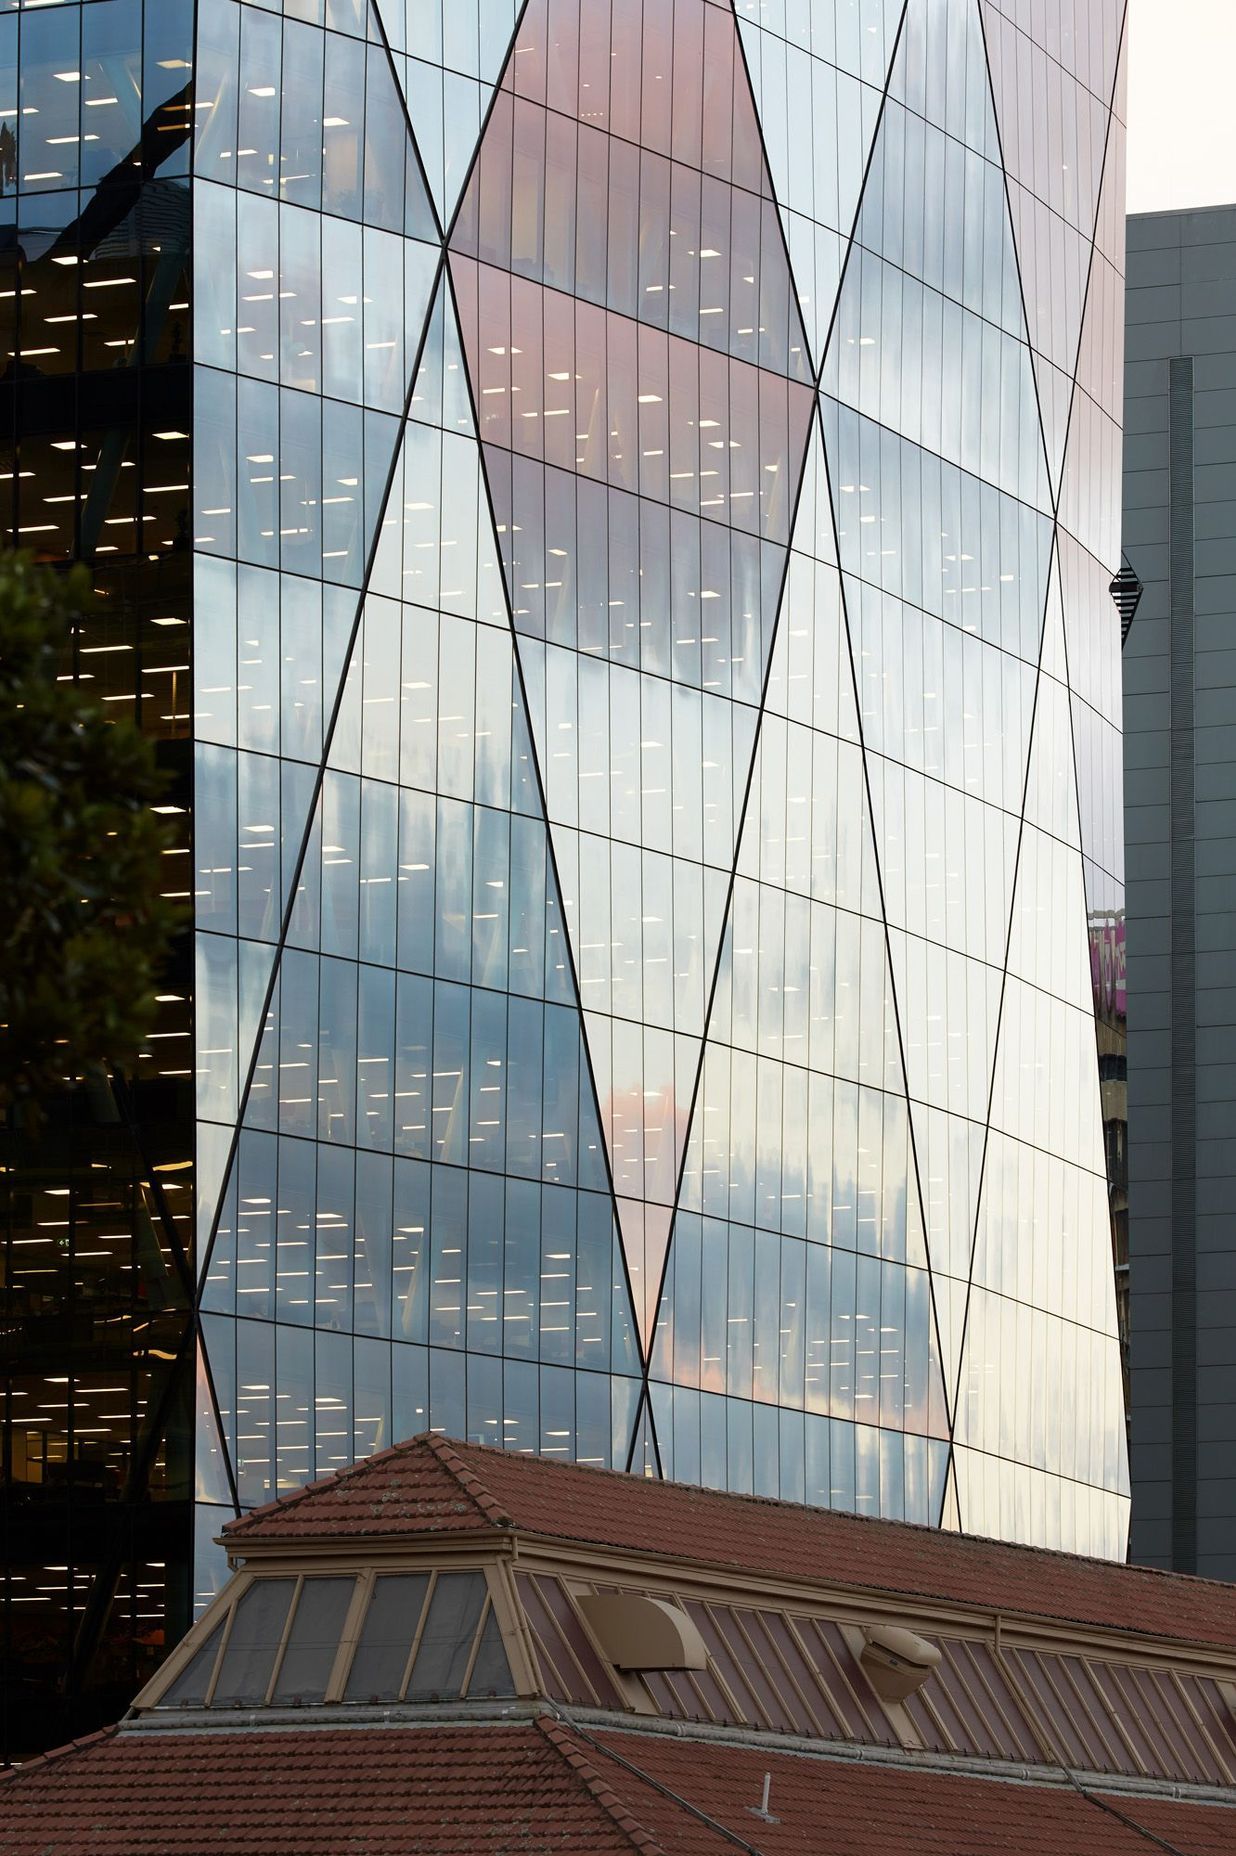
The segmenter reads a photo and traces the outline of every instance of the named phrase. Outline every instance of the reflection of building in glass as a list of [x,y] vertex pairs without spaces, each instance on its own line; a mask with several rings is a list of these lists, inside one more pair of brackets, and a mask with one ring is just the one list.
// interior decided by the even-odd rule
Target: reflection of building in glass
[[800,27],[708,0],[477,0],[425,19],[391,0],[332,0],[282,13],[245,0],[198,0],[193,109],[193,319],[194,779],[198,1596],[209,1593],[219,1519],[421,1428],[822,1504],[1119,1553],[1128,1500],[1087,923],[1119,910],[1115,613],[1121,156],[1118,0],[1088,8],[1084,39],[1020,3],[815,6]]
[[1131,852],[1129,910],[1129,1071],[1131,1323],[1131,1457],[1135,1498],[1131,1550],[1138,1562],[1236,1580],[1236,1282],[1234,1100],[1231,1030],[1236,947],[1232,910],[1236,851],[1236,702],[1231,655],[1236,561],[1236,210],[1225,208],[1130,217],[1126,385],[1131,420],[1124,475],[1124,551],[1133,577],[1144,586],[1123,652],[1126,728],[1125,821]]
[[1126,1423],[1129,1403],[1129,1240],[1127,1124],[1128,1120],[1126,946],[1122,891],[1115,891],[1122,901],[1106,915],[1092,906],[1089,916],[1091,975],[1097,1027],[1101,1107],[1107,1165],[1118,1332],[1120,1337]]

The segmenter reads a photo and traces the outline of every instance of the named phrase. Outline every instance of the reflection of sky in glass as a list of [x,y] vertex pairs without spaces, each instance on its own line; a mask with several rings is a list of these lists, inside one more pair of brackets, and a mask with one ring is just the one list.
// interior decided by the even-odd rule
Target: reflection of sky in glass
[[[468,4],[409,43],[403,18],[317,27],[220,0],[203,9],[195,212],[222,260],[204,286],[197,343],[199,686],[198,1022],[208,1350],[223,1436],[250,1501],[423,1427],[831,1504],[1116,1552],[1123,1537],[1122,1425],[1085,915],[1120,906],[1111,610],[1096,600],[1114,532],[1112,357],[1120,225],[1100,185],[1117,43],[1109,4],[1082,47],[1022,42],[1017,20],[956,0],[939,9],[816,9],[812,42],[705,0],[620,7],[533,0],[507,54]],[[1023,56],[1057,101],[1063,163],[1012,78]]]

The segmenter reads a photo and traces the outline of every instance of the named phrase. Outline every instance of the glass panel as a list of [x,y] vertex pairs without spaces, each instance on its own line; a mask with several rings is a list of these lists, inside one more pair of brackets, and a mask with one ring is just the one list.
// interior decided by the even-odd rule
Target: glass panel
[[397,1701],[422,1608],[429,1578],[424,1575],[392,1575],[377,1578],[346,1686],[345,1700],[360,1702]]
[[408,1690],[407,1700],[459,1697],[486,1592],[484,1575],[479,1572],[440,1575],[437,1581]]
[[294,1583],[291,1579],[258,1579],[245,1591],[236,1608],[230,1635],[211,1706],[263,1703],[287,1617]]
[[486,1620],[468,1686],[469,1699],[488,1695],[507,1695],[515,1692],[512,1676],[495,1613],[491,1607]]
[[224,1620],[215,1627],[159,1703],[159,1707],[192,1707],[204,1705],[221,1639]]
[[275,1703],[322,1701],[325,1693],[355,1585],[353,1578],[307,1579],[302,1588],[273,1698]]

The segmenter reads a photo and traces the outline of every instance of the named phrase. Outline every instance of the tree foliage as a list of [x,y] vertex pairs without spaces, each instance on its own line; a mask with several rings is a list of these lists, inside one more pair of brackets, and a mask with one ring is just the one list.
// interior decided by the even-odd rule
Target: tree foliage
[[178,919],[174,905],[161,895],[167,828],[151,809],[164,788],[153,747],[128,716],[111,717],[86,685],[60,679],[74,628],[93,599],[88,573],[81,566],[64,573],[37,564],[25,553],[0,554],[0,1107],[40,1103],[58,1083],[96,1065],[125,1065],[134,1059],[151,1016],[152,996]]

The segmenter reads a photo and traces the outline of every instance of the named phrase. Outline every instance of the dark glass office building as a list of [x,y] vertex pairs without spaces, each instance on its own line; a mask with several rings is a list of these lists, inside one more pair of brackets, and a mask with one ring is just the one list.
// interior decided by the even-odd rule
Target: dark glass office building
[[1236,752],[1232,630],[1236,583],[1236,207],[1130,217],[1126,386],[1129,421],[1124,480],[1124,548],[1129,567],[1144,587],[1124,649],[1127,832],[1129,848],[1129,1072],[1133,1557],[1143,1563],[1236,1579],[1236,1164],[1233,1158],[1236,1094],[1231,1025],[1236,977]]
[[[97,4],[7,8],[0,17],[0,496],[5,545],[21,545],[48,562],[89,561],[99,598],[61,667],[153,736],[169,780],[164,811],[174,829],[165,887],[187,898],[192,884],[192,545],[189,496],[193,329],[191,237],[193,5],[171,0],[97,0]],[[134,1075],[90,1078],[52,1104],[40,1139],[10,1127],[0,1138],[0,1757],[54,1744],[120,1707],[177,1634],[189,1603],[193,1460],[193,1026],[191,949],[186,946],[167,974]],[[4,871],[5,907],[20,893],[21,871]]]
[[[187,832],[171,886],[193,897],[194,957],[163,1000],[140,1073],[91,1111],[72,1094],[59,1164],[13,1193],[4,1291],[12,1328],[42,1322],[38,1367],[8,1400],[6,1472],[29,1586],[12,1586],[6,1651],[25,1691],[47,1690],[67,1642],[155,1655],[171,1608],[214,1589],[220,1520],[418,1431],[1108,1555],[1123,1554],[1128,1496],[1103,1097],[1104,963],[1122,923],[1118,621],[1106,588],[1119,559],[1123,0],[822,0],[815,5],[681,0],[199,0],[196,9],[98,0],[14,12],[0,154],[12,249],[12,537],[96,565],[111,626],[72,665],[169,737]],[[137,1564],[133,1514],[186,1516],[191,1445],[196,1542]],[[124,1520],[110,1596],[85,1514]],[[79,1285],[91,1249],[109,1326]]]

